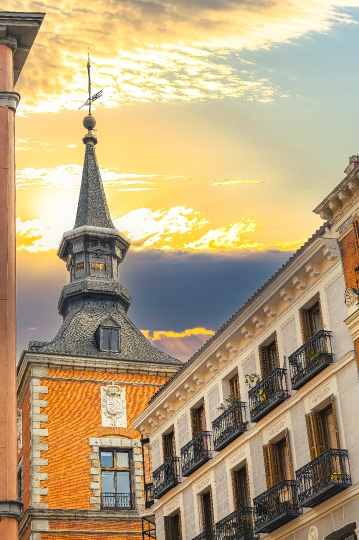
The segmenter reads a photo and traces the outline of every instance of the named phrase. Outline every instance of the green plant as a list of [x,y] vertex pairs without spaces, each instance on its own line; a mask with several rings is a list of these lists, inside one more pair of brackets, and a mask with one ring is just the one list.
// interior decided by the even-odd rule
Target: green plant
[[256,373],[252,373],[250,374],[246,374],[245,377],[245,382],[248,387],[249,390],[255,386],[259,383],[261,379],[259,375]]
[[218,410],[225,411],[231,407],[231,406],[240,401],[237,395],[235,394],[230,394],[218,408]]
[[306,354],[305,358],[305,362],[308,363],[312,362],[316,360],[322,356],[322,351],[318,350],[314,350],[316,351],[311,351],[310,353]]

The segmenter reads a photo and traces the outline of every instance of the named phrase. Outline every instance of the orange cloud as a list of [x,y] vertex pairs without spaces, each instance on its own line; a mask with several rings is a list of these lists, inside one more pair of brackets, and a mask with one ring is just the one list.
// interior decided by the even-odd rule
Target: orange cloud
[[152,342],[166,352],[179,359],[185,361],[200,347],[207,341],[208,337],[216,333],[212,330],[201,327],[185,329],[183,332],[177,332],[164,330],[158,331],[141,330],[142,333]]

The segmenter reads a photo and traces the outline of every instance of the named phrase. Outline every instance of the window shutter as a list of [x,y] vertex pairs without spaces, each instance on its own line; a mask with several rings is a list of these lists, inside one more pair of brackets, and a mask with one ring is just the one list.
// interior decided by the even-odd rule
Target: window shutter
[[331,404],[333,417],[335,433],[337,448],[340,449],[340,441],[338,428],[336,414],[335,403],[335,399],[333,393],[330,398],[331,400]]
[[313,413],[314,416],[316,433],[317,449],[317,456],[321,455],[326,449],[325,438],[322,419],[320,413],[316,412]]
[[192,409],[191,412],[192,426],[192,428],[193,438],[201,432],[200,419],[199,410],[197,409]]
[[181,514],[179,510],[178,515],[178,540],[182,540],[182,525]]
[[239,400],[240,400],[240,396],[239,381],[238,374],[237,374],[229,380],[230,391],[230,395],[235,397]]
[[280,469],[278,456],[277,451],[275,444],[267,443],[269,444],[264,445],[263,448],[264,463],[266,479],[267,489],[269,489],[280,481]]
[[311,460],[315,459],[317,456],[316,440],[315,435],[315,431],[313,413],[309,413],[305,415],[307,432],[309,446],[310,452],[310,456]]
[[293,471],[291,453],[289,437],[289,431],[287,428],[285,431],[286,448],[287,456],[287,461],[289,477],[285,479],[290,480],[294,480],[294,476]]
[[312,336],[311,337],[311,332],[309,316],[308,311],[304,310],[300,310],[300,315],[301,327],[302,333],[303,343],[306,343]]
[[172,540],[172,536],[171,519],[173,519],[169,516],[165,516],[164,518],[165,532],[165,540]]
[[251,501],[250,489],[249,472],[248,464],[247,459],[245,463],[246,473],[247,493],[247,505],[248,507],[251,506],[250,500]]
[[305,415],[310,453],[311,460],[313,460],[324,452],[326,448],[325,445],[325,439],[322,421],[320,413],[316,412],[312,412]]
[[261,347],[260,350],[260,363],[261,373],[262,379],[263,379],[269,375],[270,371],[268,353],[267,349],[265,347]]
[[353,228],[355,236],[356,242],[356,246],[358,250],[359,246],[359,223],[358,219],[354,219],[352,223],[353,223]]

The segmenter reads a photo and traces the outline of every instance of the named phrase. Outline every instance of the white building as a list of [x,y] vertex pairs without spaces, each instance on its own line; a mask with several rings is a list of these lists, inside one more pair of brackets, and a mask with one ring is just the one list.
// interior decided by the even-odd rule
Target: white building
[[356,351],[359,323],[357,284],[359,261],[358,249],[359,181],[358,157],[354,156],[350,161],[344,180],[315,210],[327,221],[285,265],[246,302],[152,399],[134,423],[152,449],[152,477],[144,480],[153,484],[154,505],[149,507],[144,537],[160,540],[235,539],[248,540],[261,537],[294,540],[342,540],[359,538],[359,406],[359,384]]

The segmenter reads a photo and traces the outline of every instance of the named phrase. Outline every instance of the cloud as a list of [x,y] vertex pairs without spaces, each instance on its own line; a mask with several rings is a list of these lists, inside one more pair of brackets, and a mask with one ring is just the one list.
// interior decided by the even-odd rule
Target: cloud
[[197,328],[189,328],[181,332],[178,332],[167,330],[156,331],[142,330],[141,331],[149,341],[169,354],[170,354],[181,360],[185,361],[215,333],[214,331],[203,327]]
[[212,184],[215,186],[220,186],[225,185],[223,186],[243,185],[252,185],[263,184],[266,182],[262,181],[253,181],[247,180],[249,181],[244,180],[228,179],[224,179],[221,181],[217,181]]
[[35,252],[46,251],[57,246],[58,242],[58,237],[56,231],[49,226],[51,225],[41,218],[22,221],[21,217],[16,217],[17,250],[23,250],[31,252]]
[[255,219],[247,218],[243,218],[243,219],[233,224],[215,229],[211,229],[200,238],[198,240],[185,244],[185,249],[192,250],[198,250],[203,251],[223,249],[257,249],[261,244],[251,242],[247,240],[243,240],[243,234],[257,231],[260,226]]
[[212,0],[208,1],[138,0],[95,2],[84,7],[73,0],[63,0],[60,9],[55,1],[4,0],[3,9],[23,11],[46,11],[47,15],[28,61],[26,75],[20,79],[19,89],[24,97],[20,105],[21,111],[57,111],[62,108],[77,109],[86,98],[86,56],[88,43],[101,44],[92,50],[94,90],[104,88],[104,96],[99,106],[108,107],[139,101],[193,101],[234,97],[266,102],[281,94],[268,79],[259,78],[255,68],[241,59],[240,52],[246,49],[266,48],[316,32],[328,32],[334,25],[353,23],[353,18],[344,11],[345,6],[358,6],[358,0],[272,0]]

